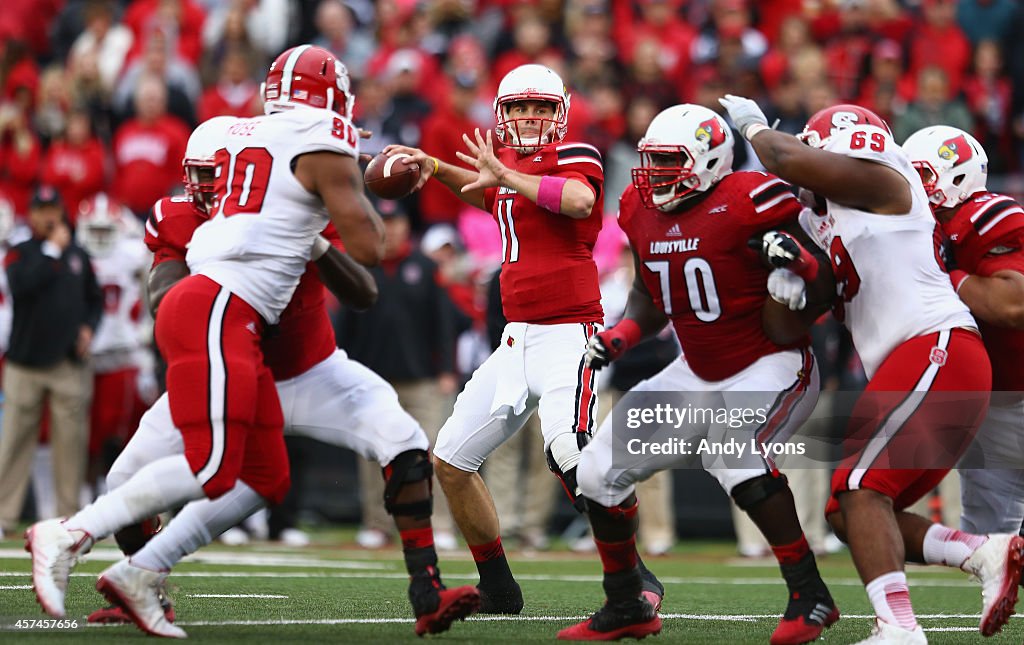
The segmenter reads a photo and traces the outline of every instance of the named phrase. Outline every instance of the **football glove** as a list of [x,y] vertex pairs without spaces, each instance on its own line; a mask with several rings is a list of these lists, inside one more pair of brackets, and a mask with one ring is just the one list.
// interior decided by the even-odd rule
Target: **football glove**
[[773,300],[785,305],[791,310],[796,311],[805,309],[806,303],[806,284],[803,278],[786,268],[777,268],[770,273],[767,282],[767,289]]
[[588,342],[585,357],[585,364],[592,369],[599,370],[605,367],[618,358],[639,341],[641,337],[641,332],[637,323],[631,319],[625,319],[615,326],[591,337]]
[[807,281],[813,280],[816,276],[818,271],[818,261],[797,240],[787,233],[779,231],[769,231],[762,236],[761,251],[772,267],[776,269],[786,268]]
[[723,98],[719,98],[719,102],[727,111],[734,125],[744,138],[749,139],[762,130],[768,128],[768,122],[763,112],[756,102],[743,97],[728,94]]

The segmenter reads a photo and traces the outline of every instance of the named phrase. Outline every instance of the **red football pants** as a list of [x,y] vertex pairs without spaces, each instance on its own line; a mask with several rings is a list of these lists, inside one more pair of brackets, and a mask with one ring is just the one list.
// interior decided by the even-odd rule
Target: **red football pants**
[[186,458],[208,497],[215,498],[231,489],[239,478],[272,504],[281,502],[289,486],[289,465],[283,439],[283,417],[272,375],[264,365],[260,344],[264,323],[258,313],[247,303],[205,276],[197,275],[186,278],[172,288],[160,304],[155,329],[157,343],[167,363],[167,387],[172,418],[183,436]]
[[960,328],[917,337],[903,343],[888,356],[871,380],[855,406],[850,422],[846,448],[856,449],[843,460],[832,479],[832,494],[825,511],[827,515],[839,510],[837,495],[848,490],[870,489],[890,497],[897,511],[908,507],[929,492],[942,480],[970,444],[987,411],[991,386],[991,365],[979,335]]
[[138,369],[133,367],[115,371],[95,374],[90,417],[89,454],[91,460],[99,456],[105,443],[111,439],[118,439],[118,446],[123,446],[137,427],[142,412],[137,404],[137,383]]

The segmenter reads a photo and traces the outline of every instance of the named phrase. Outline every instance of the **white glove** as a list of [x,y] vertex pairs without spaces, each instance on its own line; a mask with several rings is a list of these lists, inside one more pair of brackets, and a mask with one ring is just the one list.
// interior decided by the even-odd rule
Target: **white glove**
[[774,270],[768,275],[767,288],[772,299],[794,311],[803,310],[806,305],[806,286],[804,280],[788,269],[783,268]]
[[743,137],[749,140],[760,131],[768,128],[767,118],[756,102],[743,97],[728,94],[724,97],[719,99],[720,104],[726,109],[734,125]]

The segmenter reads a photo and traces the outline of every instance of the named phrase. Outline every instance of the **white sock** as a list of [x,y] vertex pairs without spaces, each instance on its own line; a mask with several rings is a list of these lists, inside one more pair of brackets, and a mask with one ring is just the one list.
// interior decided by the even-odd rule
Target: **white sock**
[[233,489],[214,500],[204,499],[188,503],[167,526],[153,537],[144,547],[130,557],[133,565],[156,571],[169,570],[185,556],[208,544],[227,529],[233,527],[257,510],[265,505],[265,499],[239,480]]
[[960,568],[967,559],[982,545],[988,540],[987,536],[981,536],[963,532],[940,524],[933,524],[926,533],[923,543],[923,554],[926,563]]
[[64,523],[67,530],[82,530],[88,532],[94,539],[99,540],[131,524],[184,504],[189,501],[204,497],[203,489],[192,472],[184,455],[179,454],[159,459],[143,467],[121,486],[105,494],[70,518]]
[[866,585],[866,590],[878,618],[888,623],[912,632],[918,625],[911,605],[905,573],[900,571],[886,573],[874,579]]

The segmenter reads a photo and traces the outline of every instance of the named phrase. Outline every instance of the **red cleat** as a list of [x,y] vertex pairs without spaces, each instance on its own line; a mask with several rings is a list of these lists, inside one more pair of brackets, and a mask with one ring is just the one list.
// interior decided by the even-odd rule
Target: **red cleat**
[[[121,606],[115,605],[111,605],[92,612],[87,618],[87,622],[91,623],[108,624],[129,624],[133,622]],[[173,623],[175,619],[175,614],[173,606],[165,594],[161,593],[160,600],[167,621]]]
[[415,633],[419,636],[447,631],[452,623],[457,620],[463,620],[477,611],[480,605],[480,595],[475,586],[464,586],[452,589],[445,589],[438,592],[440,601],[435,611],[418,616],[415,625]]
[[606,604],[589,619],[560,631],[557,635],[558,640],[592,641],[608,641],[629,638],[640,639],[660,633],[662,624],[652,605],[641,597],[627,604],[616,606]]
[[837,622],[840,617],[840,612],[830,597],[821,597],[803,600],[795,594],[790,600],[786,612],[770,638],[770,645],[799,645],[817,640],[825,629]]

